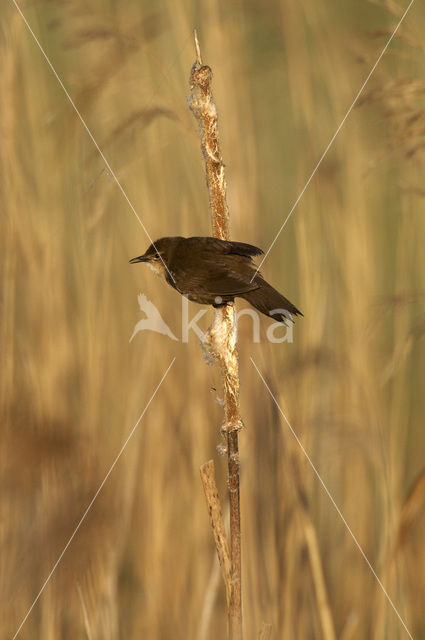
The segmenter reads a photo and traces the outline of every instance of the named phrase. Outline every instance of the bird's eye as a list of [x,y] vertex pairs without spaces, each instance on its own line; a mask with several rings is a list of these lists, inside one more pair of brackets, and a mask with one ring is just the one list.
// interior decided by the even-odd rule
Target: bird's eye
[[160,257],[159,253],[156,253],[155,256],[156,259],[159,259]]

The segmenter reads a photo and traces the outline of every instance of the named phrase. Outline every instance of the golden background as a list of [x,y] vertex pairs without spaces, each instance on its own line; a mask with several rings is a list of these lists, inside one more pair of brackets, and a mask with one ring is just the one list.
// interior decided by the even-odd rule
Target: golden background
[[[177,359],[18,635],[23,639],[214,639],[226,636],[225,601],[199,476],[199,465],[214,456],[223,500],[226,492],[225,459],[216,453],[222,416],[219,372],[205,364],[197,337],[192,333],[188,345],[151,332],[131,333],[142,316],[136,295],[146,293],[175,334],[180,337],[181,298],[143,266],[127,264],[150,243],[12,2],[3,2],[0,26],[1,377],[0,516],[0,637],[13,637],[173,357]],[[253,357],[415,640],[424,637],[424,538],[425,218],[423,177],[425,140],[425,10],[416,1],[262,267],[263,275],[302,310],[305,317],[295,323],[293,343],[271,344],[265,338],[269,321],[263,316],[261,344],[253,344],[249,317],[240,322],[241,410],[247,428],[241,433],[244,625],[247,639],[255,638],[263,620],[273,623],[273,639],[332,639],[321,623],[327,597],[337,639],[396,640],[409,637],[250,362]],[[27,3],[21,8],[153,240],[166,235],[210,235],[210,215],[196,122],[187,108],[188,78],[194,58],[192,30],[197,26],[204,59],[213,69],[233,238],[268,248],[406,8],[395,2],[263,0],[263,2],[73,1]],[[191,318],[201,308],[190,304]]]

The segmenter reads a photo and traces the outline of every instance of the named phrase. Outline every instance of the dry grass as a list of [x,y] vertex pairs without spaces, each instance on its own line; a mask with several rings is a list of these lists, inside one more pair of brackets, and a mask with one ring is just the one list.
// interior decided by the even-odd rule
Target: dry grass
[[[2,557],[0,573],[0,638],[11,638],[174,354],[178,359],[96,503],[20,633],[22,639],[198,638],[225,636],[225,594],[216,577],[213,547],[198,470],[216,446],[222,411],[212,388],[220,388],[218,372],[204,364],[195,335],[186,346],[155,334],[141,333],[127,343],[140,314],[136,295],[143,291],[178,335],[180,318],[180,296],[126,261],[146,248],[146,238],[11,4],[3,10],[0,25],[0,174],[1,232],[0,410],[2,419],[0,526]],[[241,438],[243,498],[244,622],[248,640],[265,620],[273,623],[272,639],[324,638],[318,584],[327,601],[336,637],[396,640],[407,636],[274,407],[248,358],[253,355],[415,638],[423,637],[424,549],[423,485],[425,348],[423,333],[425,279],[424,256],[424,43],[425,11],[416,2],[404,25],[302,199],[262,270],[306,315],[296,326],[292,345],[251,344],[249,318],[240,329],[241,402],[246,429]],[[152,236],[209,234],[209,213],[196,129],[186,105],[188,73],[193,59],[192,28],[198,26],[205,59],[215,70],[214,84],[228,183],[233,237],[267,248],[378,55],[397,18],[398,2],[375,4],[345,0],[338,4],[271,0],[261,3],[177,3],[165,0],[154,13],[151,3],[70,2],[30,4],[24,11]],[[225,493],[225,462],[216,457],[220,493]]]

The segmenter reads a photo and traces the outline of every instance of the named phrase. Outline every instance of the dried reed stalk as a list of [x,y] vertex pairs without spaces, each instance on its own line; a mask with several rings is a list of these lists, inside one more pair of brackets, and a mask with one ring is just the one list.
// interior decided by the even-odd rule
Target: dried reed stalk
[[[241,640],[242,636],[241,565],[240,498],[238,432],[242,425],[239,410],[239,384],[238,361],[236,345],[236,329],[233,304],[227,304],[216,309],[214,323],[209,332],[207,345],[211,353],[220,364],[223,379],[225,416],[223,432],[227,442],[229,498],[230,506],[230,550],[231,570],[230,583],[228,587],[230,595],[228,602],[228,635],[231,640]],[[226,184],[218,134],[217,113],[211,90],[212,72],[210,67],[202,64],[198,40],[195,31],[195,42],[197,59],[191,69],[189,107],[198,121],[202,152],[204,157],[212,221],[213,235],[218,238],[229,240],[229,214],[226,197]]]
[[77,588],[80,601],[83,613],[84,624],[87,637],[88,640],[92,640],[93,638],[88,612],[86,604],[82,590],[79,582],[77,582]]
[[303,531],[313,580],[314,590],[317,604],[317,608],[323,640],[336,640],[336,636],[333,619],[328,596],[316,530],[310,516],[308,506],[308,498],[302,480],[302,475],[300,465],[298,459],[299,451],[292,459],[293,479],[297,494],[298,500],[298,508],[301,524]]
[[215,469],[213,460],[211,460],[201,466],[200,472],[210,517],[211,524],[222,574],[226,587],[227,602],[230,602],[231,567],[230,556],[221,505],[215,479]]
[[315,529],[313,524],[305,507],[302,511],[302,523],[312,574],[317,604],[317,608],[322,632],[322,636],[324,640],[336,640],[335,630],[326,587],[318,542]]

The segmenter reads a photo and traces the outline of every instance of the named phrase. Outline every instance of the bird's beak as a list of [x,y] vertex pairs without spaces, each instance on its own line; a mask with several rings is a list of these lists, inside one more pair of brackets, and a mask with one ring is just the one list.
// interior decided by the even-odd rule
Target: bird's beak
[[143,255],[142,256],[136,257],[132,259],[129,261],[130,263],[147,262],[149,261],[149,258],[148,258]]

